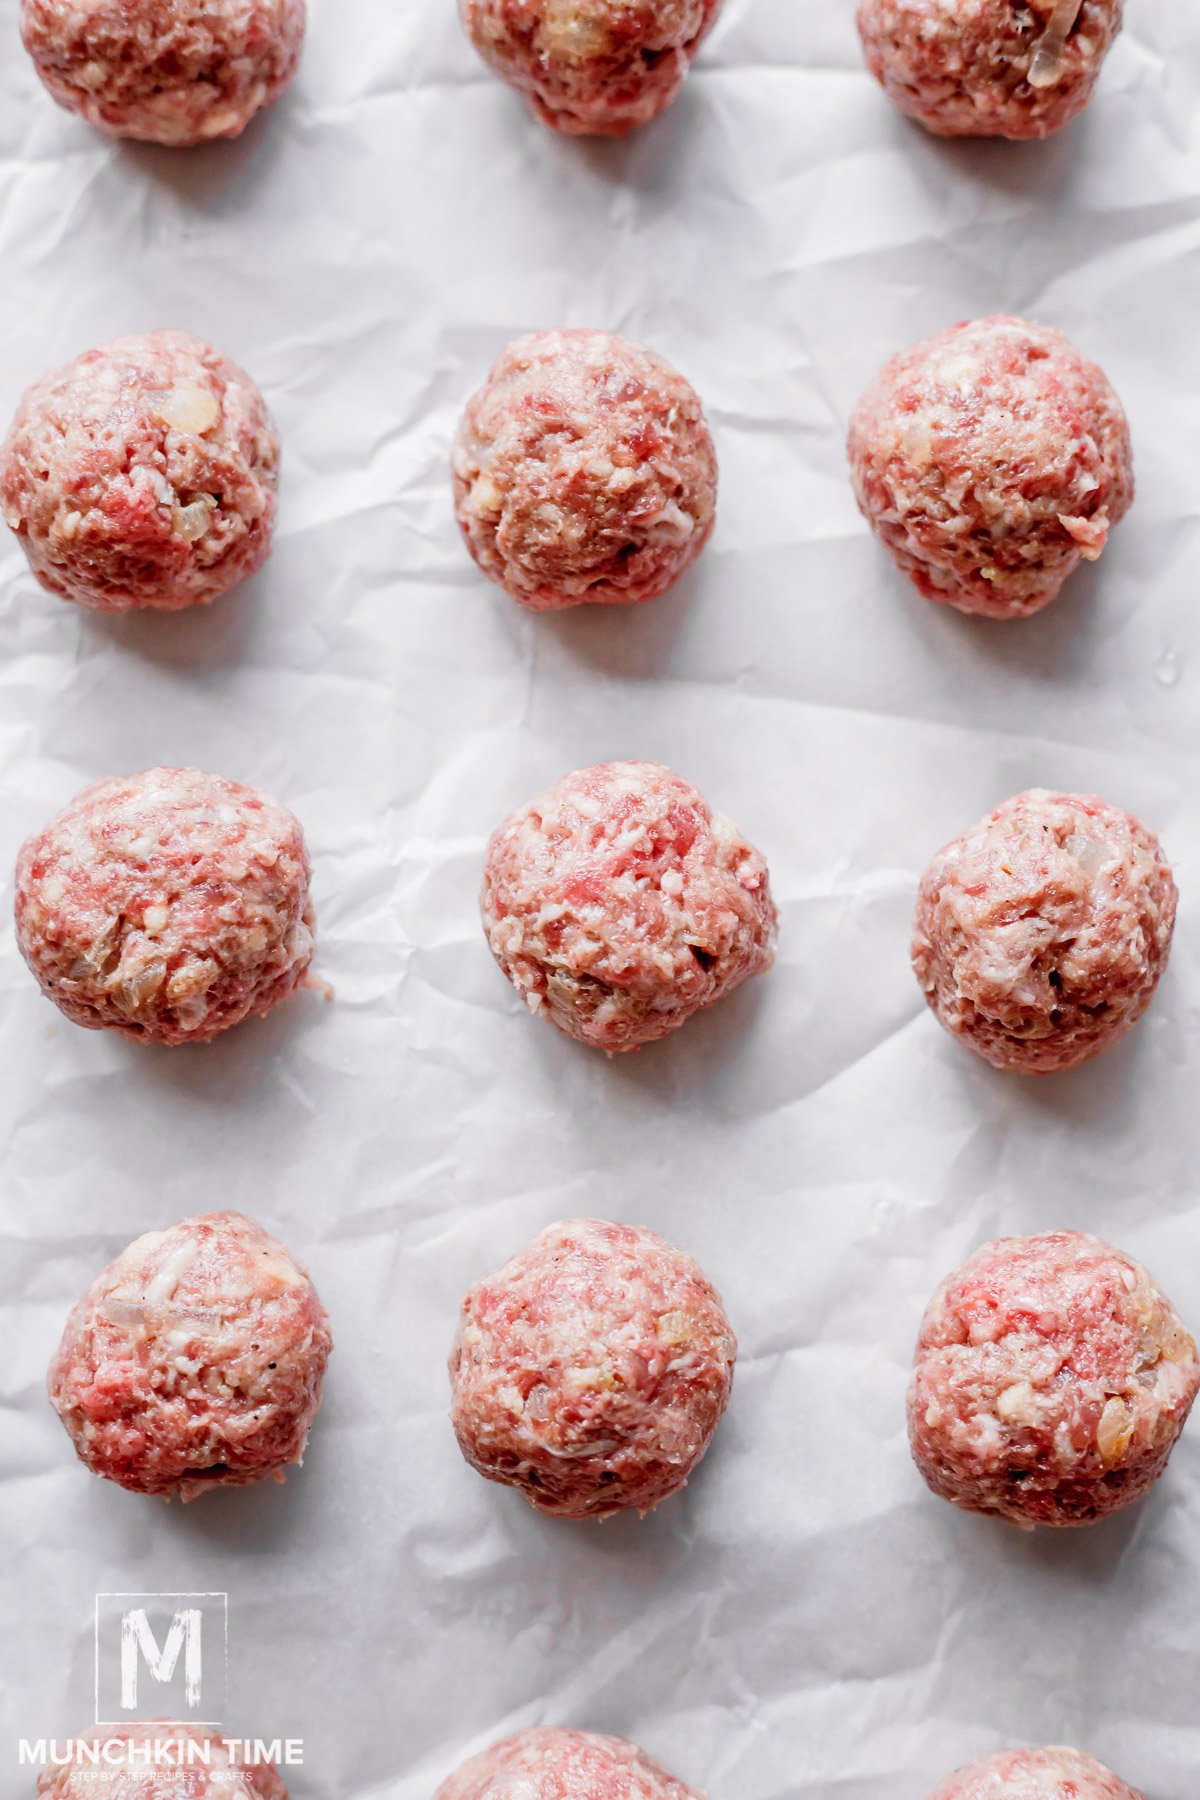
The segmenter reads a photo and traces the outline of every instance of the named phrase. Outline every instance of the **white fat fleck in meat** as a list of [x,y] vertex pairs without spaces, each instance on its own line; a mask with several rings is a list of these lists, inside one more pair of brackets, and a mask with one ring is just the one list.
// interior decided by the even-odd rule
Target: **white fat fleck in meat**
[[[159,1306],[173,1298],[184,1275],[196,1260],[199,1247],[194,1239],[178,1235],[172,1243],[163,1234],[154,1246],[144,1245],[141,1258],[151,1272],[143,1290],[143,1300],[148,1307]],[[162,1254],[155,1256],[155,1250],[160,1250]]]
[[1062,81],[1066,73],[1066,47],[1069,34],[1078,20],[1083,0],[1056,0],[1044,33],[1036,44],[1028,76],[1029,84],[1036,89],[1048,89]]

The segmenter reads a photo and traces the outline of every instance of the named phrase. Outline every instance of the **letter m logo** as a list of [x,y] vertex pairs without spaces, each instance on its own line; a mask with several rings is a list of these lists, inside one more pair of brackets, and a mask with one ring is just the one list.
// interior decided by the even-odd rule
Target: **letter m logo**
[[160,1649],[144,1607],[128,1609],[123,1615],[121,1641],[121,1708],[123,1712],[135,1713],[148,1710],[139,1703],[139,1672],[143,1659],[151,1679],[164,1686],[171,1684],[182,1650],[184,1659],[184,1691],[187,1710],[194,1713],[201,1703],[203,1614],[195,1607],[176,1609],[164,1643]]
[[226,1594],[99,1594],[96,1598],[95,1639],[96,1661],[96,1723],[166,1715],[209,1724],[219,1724],[225,1707],[228,1602]]

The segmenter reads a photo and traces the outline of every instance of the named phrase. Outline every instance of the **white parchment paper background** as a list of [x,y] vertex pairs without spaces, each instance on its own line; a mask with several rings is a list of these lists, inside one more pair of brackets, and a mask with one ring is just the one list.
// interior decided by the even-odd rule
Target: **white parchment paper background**
[[[1150,1263],[1195,1328],[1200,1319],[1196,1018],[1200,991],[1200,627],[1197,623],[1200,337],[1200,16],[1188,0],[1136,0],[1089,117],[1045,146],[943,146],[895,117],[860,65],[849,0],[733,0],[675,112],[625,145],[589,147],[552,138],[473,59],[447,0],[317,0],[297,89],[240,144],[184,154],[110,145],[51,106],[18,48],[15,0],[0,0],[0,414],[39,370],[120,332],[176,324],[213,338],[258,376],[285,435],[285,481],[277,553],[259,580],[195,616],[104,622],[39,593],[14,542],[0,542],[0,905],[18,843],[89,779],[158,762],[193,763],[266,786],[301,815],[315,856],[321,972],[334,986],[202,1050],[141,1051],[65,1025],[0,938],[0,1722],[5,1790],[25,1800],[16,1736],[65,1734],[91,1716],[91,1600],[97,1589],[231,1590],[232,1730],[307,1739],[294,1795],[423,1800],[465,1753],[525,1722],[569,1722],[632,1736],[717,1800],[918,1800],[950,1766],[1007,1742],[1078,1741],[1159,1800],[1191,1800],[1200,1750],[1200,1429],[1193,1428],[1150,1502],[1094,1531],[1025,1537],[929,1499],[906,1456],[901,1397],[918,1314],[933,1283],[988,1234],[1091,1227]],[[720,1284],[743,1344],[733,1405],[702,1474],[655,1518],[586,1530],[548,1523],[465,1469],[447,1426],[444,1363],[463,1287],[547,1222],[572,1211],[643,1220],[689,1247]],[[1105,364],[1132,414],[1141,497],[1103,560],[1036,622],[996,627],[931,608],[890,571],[855,514],[841,455],[848,408],[886,354],[955,319],[1007,308],[1061,327]],[[482,946],[474,901],[484,836],[503,812],[573,765],[629,754],[673,763],[767,849],[784,919],[778,970],[667,1043],[612,1064],[525,1020]],[[167,1509],[87,1479],[42,1396],[43,1371],[70,1302],[128,1238],[193,1211],[229,1204],[254,1213],[310,1261],[338,1338],[324,1409],[303,1473],[275,1487]],[[685,589],[645,610],[527,619],[470,567],[450,517],[445,458],[460,402],[510,335],[554,322],[614,326],[658,345],[692,377],[708,404],[724,475],[717,539]],[[1001,797],[1035,782],[1101,791],[1161,829],[1184,893],[1174,960],[1149,1022],[1097,1066],[1033,1085],[1002,1078],[958,1050],[926,1015],[906,962],[914,875],[933,850]]]

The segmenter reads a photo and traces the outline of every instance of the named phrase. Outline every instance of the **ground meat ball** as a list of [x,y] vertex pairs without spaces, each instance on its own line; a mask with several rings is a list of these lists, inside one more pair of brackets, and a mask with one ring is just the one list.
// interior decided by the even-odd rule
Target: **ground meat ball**
[[573,772],[501,823],[488,844],[481,904],[484,926],[491,952],[528,1007],[580,1042],[612,1053],[631,1050],[662,1037],[772,964],[777,920],[764,859],[725,817],[712,813],[700,794],[662,764],[618,761]]
[[132,777],[106,780],[84,790],[48,827],[25,842],[17,862],[15,917],[20,948],[44,992],[78,1025],[116,1030],[130,1038],[168,1044],[205,1041],[249,1016],[265,1014],[304,983],[313,954],[314,915],[309,895],[310,866],[300,824],[288,810],[251,787],[193,770],[154,769]]
[[1123,0],[988,0],[858,0],[858,24],[869,68],[898,108],[940,136],[1042,139],[1069,123],[1087,107],[1107,53],[1122,26]]
[[563,1728],[545,1727],[524,1730],[498,1742],[465,1763],[441,1785],[434,1800],[525,1800],[704,1800],[704,1796],[680,1782],[644,1752],[625,1739]]
[[282,1480],[288,1466],[299,1464],[316,1414],[331,1343],[327,1316],[305,1270],[255,1222],[232,1212],[193,1217],[137,1239],[101,1274],[74,1307],[49,1372],[49,1398],[89,1470],[133,1492],[187,1500],[212,1487]]
[[526,96],[538,117],[558,131],[574,135],[623,136],[661,114],[675,99],[704,38],[716,18],[724,0],[459,0],[462,22],[478,52],[501,79]]
[[664,593],[700,555],[713,530],[717,481],[716,457],[699,399],[689,383],[656,353],[617,335],[598,331],[554,330],[529,335],[509,345],[468,405],[454,446],[453,471],[457,518],[472,555],[482,571],[521,604],[536,611],[587,603],[628,604],[649,601]]
[[946,1029],[997,1068],[1037,1075],[1071,1067],[1107,1049],[1146,1012],[1168,959],[1178,894],[1159,842],[1139,821],[1099,798],[1033,790],[1010,798],[938,854],[920,879],[912,945],[913,966],[928,1003]]
[[112,135],[180,147],[239,135],[259,109],[278,98],[296,74],[305,30],[305,0],[21,0],[21,36],[42,80],[59,105]]
[[[273,1765],[254,1763],[244,1753],[231,1751],[224,1736],[199,1725],[162,1720],[101,1724],[86,1728],[70,1741],[73,1756],[69,1765],[45,1768],[38,1778],[38,1800],[288,1800],[286,1788]],[[119,1743],[134,1746],[128,1765],[120,1759],[115,1748]],[[153,1759],[157,1745],[170,1745],[166,1760],[155,1767]],[[94,1765],[89,1759],[88,1746],[103,1746],[103,1759]]]
[[629,1507],[645,1512],[682,1488],[708,1447],[731,1392],[736,1343],[716,1290],[688,1255],[644,1228],[584,1219],[556,1223],[467,1294],[451,1359],[452,1421],[464,1457],[486,1478],[518,1488],[538,1511],[563,1518],[602,1518]]
[[1196,1348],[1172,1307],[1143,1268],[1099,1239],[1074,1231],[1005,1239],[984,1246],[936,1291],[922,1320],[908,1400],[909,1439],[916,1464],[933,1492],[968,1511],[1002,1516],[1020,1525],[1076,1526],[1104,1517],[1141,1496],[1161,1475],[1200,1386]]
[[978,1759],[949,1776],[928,1796],[928,1800],[1146,1800],[1095,1759],[1076,1749],[1059,1746],[1004,1751]]
[[217,598],[260,567],[269,554],[278,480],[279,444],[261,394],[247,375],[212,346],[184,332],[161,331],[114,341],[45,376],[26,392],[0,454],[0,512],[21,540],[33,572],[43,587],[64,598],[102,611],[175,610]]
[[1131,448],[1125,414],[1103,371],[1055,331],[1014,318],[999,316],[954,326],[891,359],[866,391],[852,417],[848,449],[856,495],[862,512],[897,564],[925,597],[967,613],[1007,619],[1028,616],[1051,602],[1081,560],[1098,560],[1111,529],[1127,512],[1134,494]]

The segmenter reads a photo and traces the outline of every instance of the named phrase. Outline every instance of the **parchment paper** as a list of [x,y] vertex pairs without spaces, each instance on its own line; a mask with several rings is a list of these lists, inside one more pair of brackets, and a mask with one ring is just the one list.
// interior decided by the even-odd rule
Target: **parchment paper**
[[[0,413],[37,372],[117,333],[175,324],[213,338],[257,375],[282,426],[286,465],[277,552],[260,579],[193,616],[103,621],[41,594],[7,533],[0,542],[0,904],[19,842],[90,779],[159,762],[192,763],[266,786],[302,817],[315,859],[321,970],[337,998],[307,997],[207,1048],[151,1052],[71,1028],[36,991],[5,928],[1,944],[0,1724],[6,1792],[32,1794],[17,1735],[65,1735],[91,1718],[92,1598],[98,1589],[230,1590],[232,1730],[307,1740],[296,1799],[423,1800],[462,1756],[523,1723],[572,1723],[632,1736],[716,1800],[918,1800],[954,1764],[1008,1742],[1078,1742],[1158,1800],[1192,1800],[1200,1751],[1200,1426],[1190,1431],[1149,1503],[1093,1531],[1029,1536],[962,1516],[925,1494],[904,1445],[901,1395],[920,1309],[936,1280],[990,1234],[1090,1227],[1148,1262],[1194,1327],[1200,1322],[1194,1033],[1200,992],[1196,390],[1200,381],[1200,15],[1182,0],[1135,0],[1090,115],[1046,145],[940,145],[895,115],[862,68],[848,0],[733,0],[672,114],[622,146],[558,141],[477,64],[448,0],[316,0],[299,84],[241,143],[187,154],[111,145],[52,106],[18,47],[15,0],[0,0]],[[462,1464],[447,1424],[444,1362],[462,1289],[546,1223],[570,1212],[642,1220],[690,1248],[721,1286],[742,1344],[733,1406],[688,1493],[649,1519],[584,1529],[544,1521]],[[1132,415],[1141,496],[1100,564],[1034,622],[993,626],[930,607],[890,570],[855,513],[841,450],[850,405],[885,355],[946,322],[1000,309],[1060,326],[1105,365]],[[674,764],[767,850],[783,916],[778,969],[665,1044],[611,1064],[524,1017],[481,943],[475,897],[484,837],[502,813],[572,766],[632,754]],[[43,1397],[43,1370],[76,1293],[136,1233],[220,1204],[249,1210],[309,1260],[338,1343],[308,1461],[287,1484],[167,1509],[87,1478]],[[694,579],[649,608],[529,619],[475,573],[452,525],[445,461],[459,406],[509,336],[549,323],[604,324],[651,341],[692,377],[707,403],[723,467],[719,532]],[[948,1040],[925,1011],[906,961],[914,877],[933,850],[1000,798],[1035,782],[1102,791],[1161,830],[1184,895],[1173,962],[1149,1021],[1097,1065],[1034,1084],[995,1075]]]

